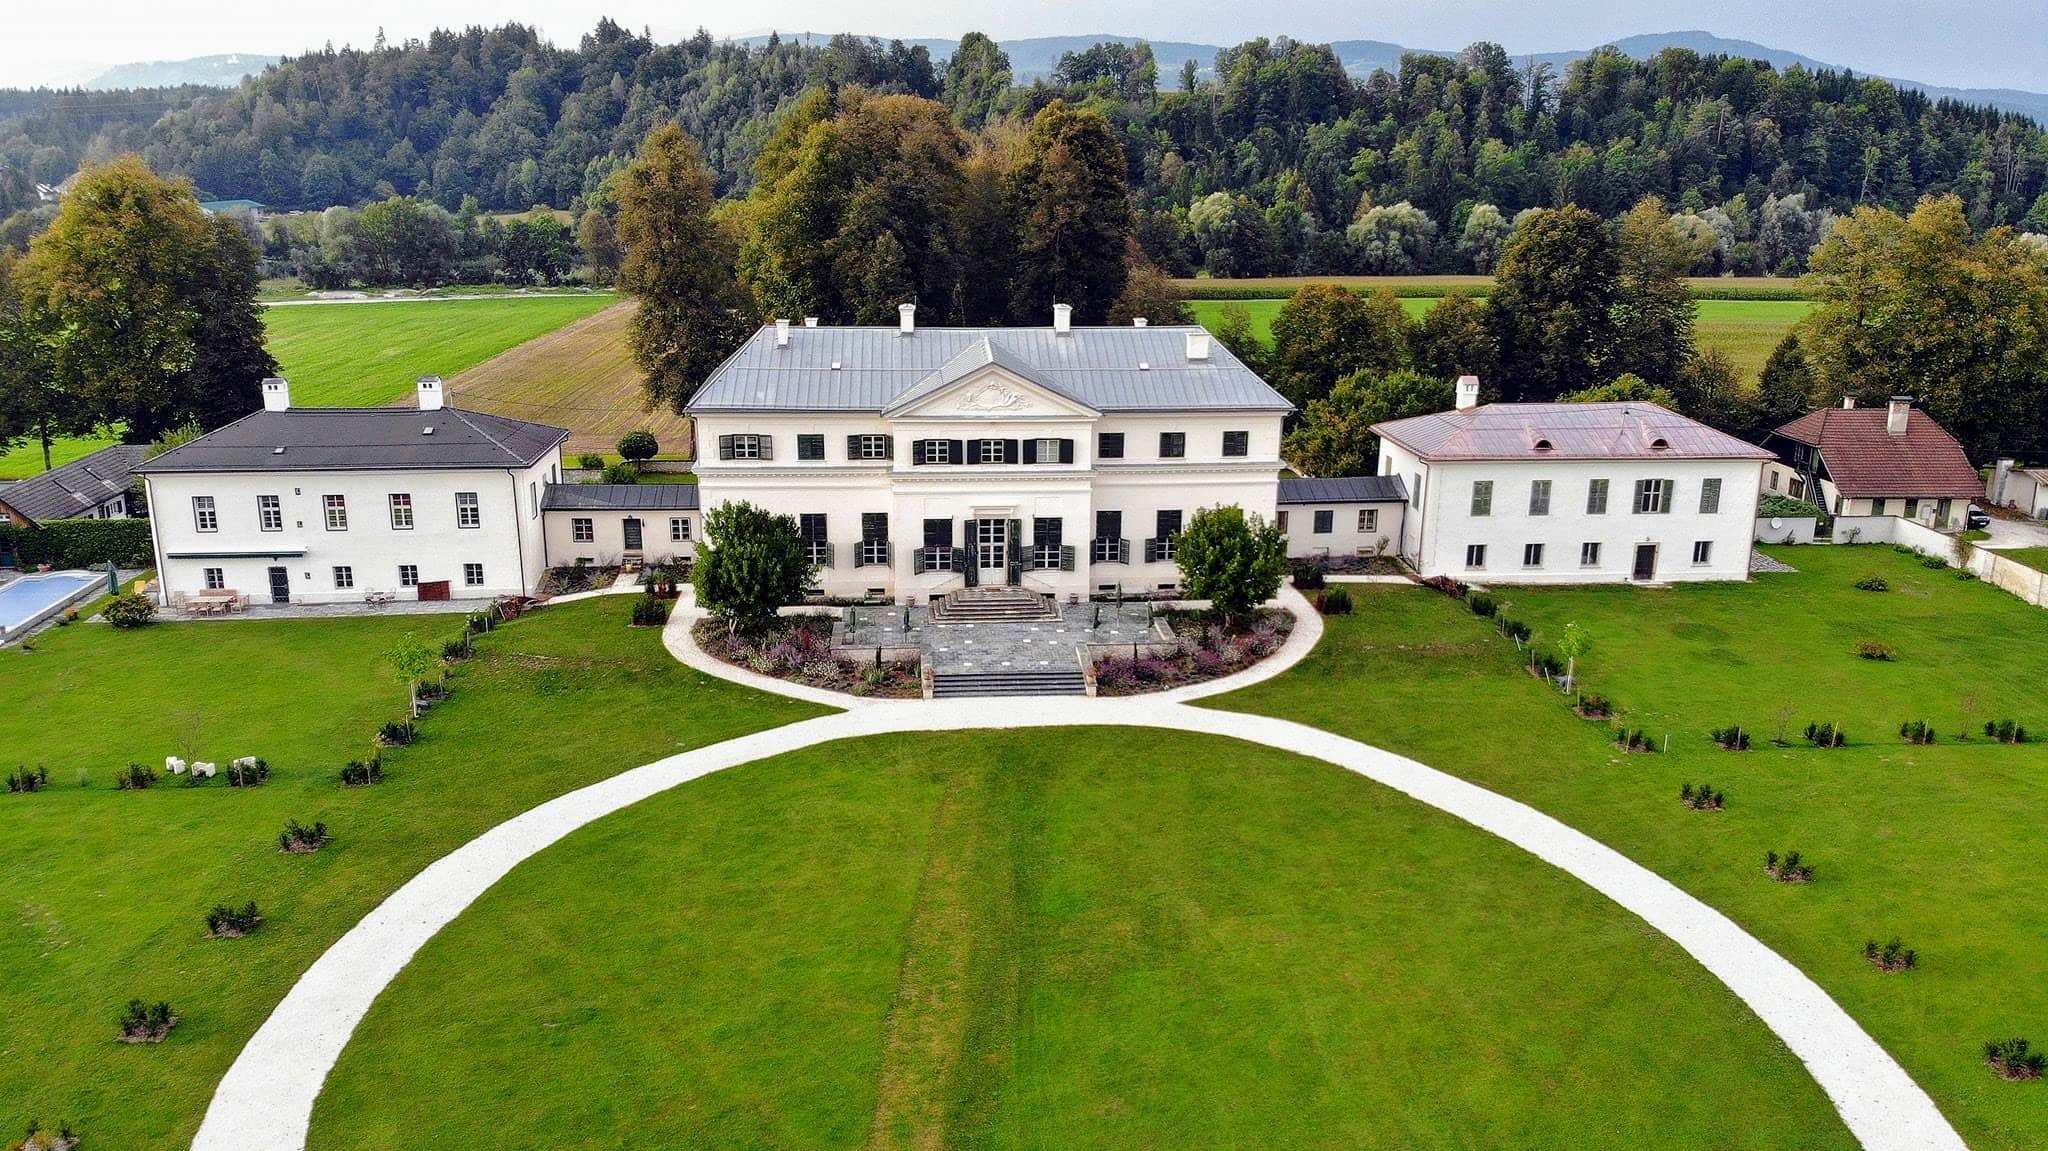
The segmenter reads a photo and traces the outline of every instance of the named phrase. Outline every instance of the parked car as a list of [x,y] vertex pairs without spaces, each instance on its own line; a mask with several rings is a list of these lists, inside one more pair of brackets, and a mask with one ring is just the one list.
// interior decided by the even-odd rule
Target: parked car
[[1990,521],[1989,515],[1977,503],[1971,503],[1966,510],[1966,529],[1971,530],[1982,530],[1988,528]]

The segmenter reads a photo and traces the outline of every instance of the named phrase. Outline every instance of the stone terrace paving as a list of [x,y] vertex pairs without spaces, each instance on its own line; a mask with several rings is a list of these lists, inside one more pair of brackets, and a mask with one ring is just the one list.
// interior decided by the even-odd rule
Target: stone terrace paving
[[1072,669],[1075,665],[1074,649],[1082,643],[1107,644],[1160,641],[1165,637],[1161,626],[1152,622],[1146,603],[1087,603],[1061,607],[1061,622],[932,624],[926,607],[909,608],[910,628],[903,630],[904,608],[877,605],[852,608],[854,626],[850,631],[843,621],[838,627],[836,642],[849,646],[914,646],[926,649],[934,674],[974,672]]

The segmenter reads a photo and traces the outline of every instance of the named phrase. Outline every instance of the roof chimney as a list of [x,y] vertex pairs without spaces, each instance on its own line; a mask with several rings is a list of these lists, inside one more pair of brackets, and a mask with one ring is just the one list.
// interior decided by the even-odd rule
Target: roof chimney
[[1063,303],[1054,303],[1053,308],[1053,325],[1055,333],[1061,335],[1070,334],[1072,326],[1071,316],[1072,310],[1071,305]]
[[269,377],[262,381],[262,398],[264,411],[284,411],[290,409],[290,397],[288,381],[282,377]]
[[789,345],[791,328],[790,321],[784,318],[777,318],[775,322],[775,347],[785,347]]
[[1185,332],[1185,344],[1186,358],[1190,361],[1207,361],[1210,357],[1211,336],[1207,331],[1199,328]]
[[1137,328],[1144,328],[1148,326],[1148,322],[1147,317],[1134,317],[1132,321],[1133,326]]
[[1842,399],[1842,408],[1845,410],[1853,410],[1856,406],[1856,396],[1845,394]]
[[1456,409],[1463,410],[1475,408],[1479,405],[1480,379],[1475,375],[1468,374],[1459,376],[1456,382]]
[[816,316],[807,316],[803,318],[803,325],[807,328],[817,328],[819,324],[819,318]]
[[445,399],[442,378],[438,376],[424,376],[417,379],[417,405],[419,411],[435,411],[443,408]]
[[1897,437],[1906,435],[1912,400],[1910,396],[1892,396],[1889,401],[1886,426],[1887,434]]
[[903,303],[898,306],[899,318],[899,335],[913,335],[915,331],[915,321],[914,317],[916,308],[915,303]]

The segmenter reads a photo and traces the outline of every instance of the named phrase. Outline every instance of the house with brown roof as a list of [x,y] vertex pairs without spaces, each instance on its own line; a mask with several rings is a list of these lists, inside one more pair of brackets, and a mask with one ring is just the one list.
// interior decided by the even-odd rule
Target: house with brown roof
[[1468,376],[1458,380],[1457,409],[1376,424],[1371,430],[1381,437],[1380,475],[1401,477],[1407,499],[1398,536],[1402,558],[1425,576],[1443,575],[1484,584],[1747,580],[1762,467],[1772,456],[1760,448],[1649,402],[1478,404],[1478,379]]
[[1984,493],[1984,483],[1952,434],[1912,404],[1911,397],[1897,396],[1884,408],[1857,408],[1853,396],[1844,400],[1844,407],[1811,412],[1778,428],[1765,442],[1777,455],[1765,474],[1765,488],[1816,504],[1834,516],[1899,516],[1938,528],[1962,527],[1970,501]]

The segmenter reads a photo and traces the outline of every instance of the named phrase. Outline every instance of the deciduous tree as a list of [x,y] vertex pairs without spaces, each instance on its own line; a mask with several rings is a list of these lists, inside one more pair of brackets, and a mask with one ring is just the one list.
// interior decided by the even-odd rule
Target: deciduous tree
[[1404,365],[1408,322],[1399,301],[1384,289],[1366,296],[1336,284],[1306,284],[1281,306],[1272,323],[1273,349],[1266,366],[1268,380],[1299,408],[1329,393],[1337,380],[1361,371],[1385,372]]
[[1572,206],[1533,213],[1518,225],[1499,268],[1485,310],[1499,350],[1498,379],[1504,399],[1512,401],[1545,401],[1609,376],[1615,353],[1616,331],[1614,308],[1618,295],[1619,266],[1614,243],[1603,220],[1583,208]]
[[1298,423],[1285,439],[1283,455],[1287,462],[1307,475],[1321,477],[1371,475],[1376,471],[1378,439],[1370,430],[1376,423],[1447,410],[1455,403],[1455,388],[1446,378],[1425,376],[1410,370],[1384,373],[1360,372],[1339,381],[1327,396],[1308,403]]
[[1180,571],[1183,590],[1190,598],[1211,600],[1213,609],[1227,619],[1242,620],[1255,608],[1275,596],[1287,571],[1285,534],[1276,526],[1233,505],[1198,510],[1176,539],[1173,557]]
[[1043,323],[1056,301],[1073,305],[1075,323],[1101,324],[1126,285],[1126,243],[1133,226],[1125,175],[1126,161],[1122,147],[1103,114],[1055,100],[1036,115],[1019,163],[1006,182],[1018,225],[1017,260],[1014,293],[1016,317],[1025,323]]
[[1619,222],[1616,235],[1616,252],[1619,268],[1619,289],[1614,306],[1615,347],[1613,368],[1639,376],[1652,385],[1669,389],[1675,387],[1694,353],[1694,323],[1696,307],[1684,278],[1698,255],[1689,240],[1674,228],[1660,198],[1649,196],[1638,202]]
[[691,573],[698,605],[726,622],[730,632],[754,634],[772,624],[780,608],[798,603],[814,569],[794,517],[773,514],[746,502],[729,502],[713,508],[705,517],[705,547],[700,548]]

